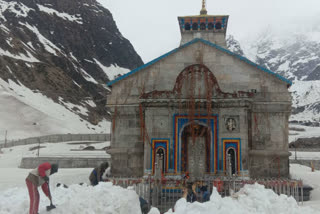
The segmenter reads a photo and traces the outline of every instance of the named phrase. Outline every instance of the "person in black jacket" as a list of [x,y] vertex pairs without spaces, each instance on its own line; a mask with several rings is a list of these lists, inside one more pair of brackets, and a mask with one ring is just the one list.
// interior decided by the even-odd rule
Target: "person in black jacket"
[[104,162],[106,163],[103,163],[99,166],[95,168],[94,168],[89,177],[90,182],[92,186],[93,186],[97,185],[101,180],[102,182],[102,176],[105,171],[109,166],[108,162]]
[[188,186],[184,188],[183,192],[183,196],[187,201],[188,202],[192,203],[196,201],[197,201],[196,185],[198,184],[194,183],[190,183],[187,185]]

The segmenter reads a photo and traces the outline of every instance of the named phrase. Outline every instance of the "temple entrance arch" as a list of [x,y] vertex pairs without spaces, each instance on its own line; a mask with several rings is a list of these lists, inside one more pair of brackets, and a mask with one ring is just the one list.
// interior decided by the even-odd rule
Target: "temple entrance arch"
[[203,177],[206,173],[210,172],[210,161],[211,157],[210,153],[211,131],[206,124],[201,123],[197,121],[192,121],[183,128],[181,135],[181,172],[184,173],[189,172],[189,176],[192,178],[198,178]]
[[234,148],[229,148],[227,151],[227,157],[230,157],[231,171],[232,175],[235,174],[237,174],[237,169],[236,156],[236,152]]
[[165,167],[166,160],[164,159],[166,158],[164,149],[160,147],[160,148],[157,149],[156,154],[156,159],[161,158],[161,163],[160,161],[162,172],[163,173],[164,173],[166,168]]

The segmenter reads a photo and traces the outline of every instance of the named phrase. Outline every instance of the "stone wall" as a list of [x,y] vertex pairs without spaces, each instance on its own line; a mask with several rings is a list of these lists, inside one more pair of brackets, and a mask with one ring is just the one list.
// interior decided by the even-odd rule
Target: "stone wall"
[[55,163],[59,164],[59,168],[93,168],[99,165],[104,162],[108,162],[111,163],[111,162],[110,158],[96,157],[98,158],[87,158],[67,157],[23,157],[21,161],[20,168],[31,169],[38,167],[40,164],[46,162]]
[[112,128],[112,132],[111,147],[107,152],[111,155],[113,165],[112,166],[112,174],[115,176],[129,176],[139,177],[143,175],[143,142],[141,136],[141,129],[139,113],[139,107],[133,106],[127,107],[123,106],[118,108],[113,114],[115,115],[116,119]]
[[[182,89],[182,94],[172,93],[177,84],[179,75],[190,65],[204,65],[209,69],[216,79],[217,83],[214,88],[218,85],[222,92],[226,94],[239,93],[245,94],[249,92],[255,93],[252,97],[239,96],[231,97],[219,97],[213,88],[212,104],[212,113],[218,115],[219,123],[219,134],[218,138],[219,148],[219,160],[222,158],[221,142],[223,138],[241,138],[242,165],[244,170],[249,170],[252,177],[266,176],[271,177],[280,175],[285,178],[289,175],[288,128],[288,121],[291,111],[291,96],[288,90],[288,84],[278,78],[235,56],[201,42],[196,42],[177,51],[142,70],[131,75],[112,85],[112,93],[108,97],[108,104],[114,117],[113,124],[115,128],[111,142],[113,162],[114,170],[118,170],[121,176],[129,176],[125,173],[131,163],[130,171],[136,169],[141,174],[141,159],[144,163],[144,169],[150,169],[150,144],[152,138],[168,138],[170,142],[170,153],[174,144],[173,133],[174,126],[173,121],[173,114],[188,114],[188,109],[180,109],[181,97],[188,100],[188,90]],[[207,99],[204,92],[205,84],[201,77],[197,77],[196,90],[196,98],[201,102]],[[141,129],[139,110],[139,103],[143,106],[142,118],[149,136],[142,148]],[[241,129],[230,132],[224,131],[225,119],[233,117]],[[153,99],[141,98],[141,94],[165,92],[163,98]],[[187,81],[182,83],[187,89],[191,85]],[[128,158],[132,155],[134,156],[132,161]],[[165,97],[171,93],[172,97]],[[198,108],[196,113],[202,109]],[[134,124],[130,128],[129,124]]]
[[7,142],[5,145],[4,141],[1,145],[0,143],[0,148],[17,146],[41,143],[57,143],[61,142],[78,141],[110,141],[110,134],[58,134],[56,135],[52,135],[36,137]]

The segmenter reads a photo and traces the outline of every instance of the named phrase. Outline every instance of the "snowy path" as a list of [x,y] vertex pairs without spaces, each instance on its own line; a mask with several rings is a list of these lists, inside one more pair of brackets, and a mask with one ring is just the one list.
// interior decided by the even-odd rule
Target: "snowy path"
[[[3,190],[15,187],[25,187],[25,179],[30,169],[21,169],[17,167],[20,165],[21,158],[25,156],[36,156],[37,150],[29,150],[38,144],[34,144],[2,149],[2,155],[0,152],[0,191]],[[103,155],[107,157],[110,156],[103,151],[93,151],[89,152],[71,151],[73,149],[80,149],[89,145],[87,144],[72,144],[72,142],[68,142],[64,143],[45,143],[40,145],[44,147],[40,149],[40,156],[53,155],[61,155],[61,153],[70,156],[78,156],[81,154],[99,156]],[[59,173],[56,174],[51,177],[51,184],[54,185],[57,183],[63,183],[68,185],[73,184],[84,183],[88,183],[88,177],[92,169],[88,168],[83,169],[59,169]],[[103,143],[89,144],[97,149],[100,149],[110,145],[110,142],[105,142]]]

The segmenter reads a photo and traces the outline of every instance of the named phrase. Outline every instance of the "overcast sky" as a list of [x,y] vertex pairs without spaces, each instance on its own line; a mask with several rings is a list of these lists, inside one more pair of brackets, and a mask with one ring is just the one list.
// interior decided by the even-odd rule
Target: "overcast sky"
[[[111,11],[118,27],[123,36],[130,40],[134,47],[145,63],[179,46],[180,38],[180,33],[177,18],[179,16],[194,15],[198,15],[200,11],[202,0],[97,0]],[[241,41],[251,38],[268,28],[283,29],[287,34],[294,30],[301,29],[306,25],[310,28],[319,27],[320,23],[320,17],[315,23],[314,19],[320,16],[320,0],[219,0],[207,0],[207,6],[208,14],[213,15],[229,15],[229,22],[227,34],[232,34],[237,39]]]

